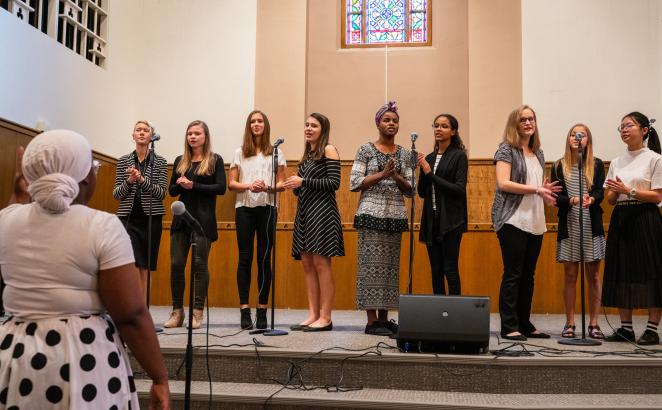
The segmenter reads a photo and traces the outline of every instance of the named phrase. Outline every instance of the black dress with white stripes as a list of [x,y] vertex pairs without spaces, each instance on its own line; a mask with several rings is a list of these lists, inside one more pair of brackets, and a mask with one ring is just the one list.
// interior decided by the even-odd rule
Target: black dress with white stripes
[[310,157],[299,166],[297,175],[303,178],[303,183],[301,187],[293,191],[298,197],[297,211],[294,224],[292,255],[297,260],[301,259],[301,252],[308,252],[329,257],[338,256],[344,256],[344,244],[340,219],[335,192],[340,187],[340,161],[326,158],[315,160]]

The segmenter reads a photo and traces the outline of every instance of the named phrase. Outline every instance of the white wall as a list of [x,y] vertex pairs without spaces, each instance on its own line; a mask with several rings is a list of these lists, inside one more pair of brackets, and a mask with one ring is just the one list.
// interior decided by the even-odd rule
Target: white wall
[[32,127],[39,121],[45,121],[47,128],[71,128],[88,136],[95,150],[117,157],[132,150],[131,129],[136,119],[147,119],[156,124],[162,137],[156,151],[171,161],[182,152],[186,125],[192,120],[203,119],[210,126],[214,149],[228,161],[234,148],[240,144],[245,117],[253,106],[255,74],[256,1],[210,0],[177,1],[173,0],[115,0],[110,2],[106,69],[97,67],[0,8],[0,117]]
[[157,151],[171,162],[183,152],[186,125],[194,120],[203,120],[209,125],[212,138],[212,148],[221,154],[226,162],[231,161],[231,155],[241,143],[247,114],[253,109],[254,101],[257,0],[246,1],[226,0],[131,0],[133,11],[141,23],[134,31],[135,47],[138,51],[135,69],[138,80],[136,93],[140,94],[141,108],[138,117],[145,117],[157,126],[162,138]]
[[625,150],[616,129],[623,114],[636,110],[653,117],[662,117],[662,8],[662,0],[522,0],[523,94],[523,100],[537,111],[543,147],[547,161],[559,158],[564,151],[564,139],[570,126],[577,122],[586,122],[593,134],[596,155],[609,161]]

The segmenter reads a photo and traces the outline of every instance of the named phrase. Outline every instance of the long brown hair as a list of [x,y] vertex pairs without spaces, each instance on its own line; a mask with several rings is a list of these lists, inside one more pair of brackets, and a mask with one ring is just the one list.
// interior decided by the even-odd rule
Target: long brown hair
[[[310,114],[307,118],[312,117],[320,123],[321,129],[320,135],[316,149],[312,153],[312,158],[315,160],[319,160],[324,157],[325,148],[328,144],[330,132],[330,122],[328,118],[322,114],[314,112]],[[298,163],[301,164],[308,158],[308,154],[311,150],[310,143],[306,141],[304,145],[304,151],[302,157]]]
[[540,139],[536,113],[529,105],[521,105],[512,111],[509,115],[503,135],[503,141],[516,148],[520,148],[520,136],[518,130],[518,126],[520,121],[522,110],[528,109],[532,111],[535,121],[535,130],[529,141],[529,147],[534,153],[540,149]]
[[[443,113],[445,114],[440,114],[435,117],[433,121],[433,126],[439,118],[445,118],[448,120],[451,127],[451,131],[455,131],[451,138],[450,146],[454,146],[463,151],[466,151],[466,148],[459,134],[459,123],[455,116],[449,114]],[[438,146],[435,140],[434,147]]]
[[259,149],[263,155],[271,155],[273,150],[270,140],[270,124],[268,118],[265,113],[259,110],[254,110],[247,116],[242,146],[242,153],[245,159],[251,157],[257,154],[257,148],[255,145],[254,137],[251,128],[251,119],[254,114],[259,114],[263,117],[264,127],[263,133],[260,139]]
[[[563,157],[557,162],[561,163],[563,174],[566,178],[570,175],[572,166],[572,152],[573,150],[570,144],[570,140],[573,130],[577,127],[582,127],[586,132],[587,144],[583,152],[583,172],[588,189],[592,188],[594,173],[594,169],[595,159],[593,154],[592,139],[592,135],[590,129],[584,123],[577,123],[570,128],[566,137],[565,152]],[[579,146],[581,149],[581,144]]]
[[192,164],[192,149],[188,143],[186,135],[191,127],[196,126],[201,126],[205,135],[205,141],[203,147],[202,160],[199,166],[195,171],[195,175],[210,175],[215,172],[216,158],[211,148],[210,133],[207,125],[204,121],[198,120],[190,122],[186,129],[185,140],[184,153],[180,161],[176,170],[177,174],[184,175],[189,170]]

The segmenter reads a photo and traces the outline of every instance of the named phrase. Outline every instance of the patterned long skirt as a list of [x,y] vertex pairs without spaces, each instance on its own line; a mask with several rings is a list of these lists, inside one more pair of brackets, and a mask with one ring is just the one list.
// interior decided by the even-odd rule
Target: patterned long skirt
[[10,408],[31,409],[138,409],[139,405],[131,368],[118,333],[109,316],[103,315],[67,316],[34,320],[12,317],[0,326],[0,409]]
[[356,305],[358,310],[387,309],[397,309],[399,305],[399,274],[401,239],[403,233],[395,232],[381,231],[358,228],[358,261],[356,295]]

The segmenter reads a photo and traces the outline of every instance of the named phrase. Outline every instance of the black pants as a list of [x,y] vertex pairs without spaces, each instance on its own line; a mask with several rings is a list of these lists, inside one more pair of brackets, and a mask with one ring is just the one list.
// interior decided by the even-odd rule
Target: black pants
[[271,250],[273,242],[274,215],[272,206],[251,207],[236,207],[236,232],[239,251],[239,258],[237,270],[237,282],[240,304],[245,305],[249,303],[249,296],[251,280],[251,267],[253,259],[254,239],[257,233],[257,284],[259,293],[258,303],[264,305],[268,304],[271,281]]
[[509,224],[505,224],[497,233],[500,245],[504,267],[504,271],[500,289],[499,302],[499,308],[501,320],[501,333],[506,334],[517,331],[523,334],[528,334],[537,330],[530,321],[530,315],[534,286],[534,277],[537,260],[542,246],[543,235],[534,235],[519,229]]
[[446,294],[445,279],[448,283],[448,294],[453,295],[461,295],[461,284],[458,263],[460,250],[460,246],[463,232],[461,227],[449,232],[445,234],[442,241],[435,241],[427,247],[428,254],[431,268],[433,293],[442,295]]
[[[181,309],[183,306],[183,297],[185,286],[185,269],[187,258],[191,244],[191,234],[183,231],[171,233],[170,247],[171,259],[171,286],[173,309]],[[203,309],[207,297],[209,281],[208,259],[211,243],[203,235],[196,235],[196,255],[192,255],[192,270],[194,277],[194,309]]]

